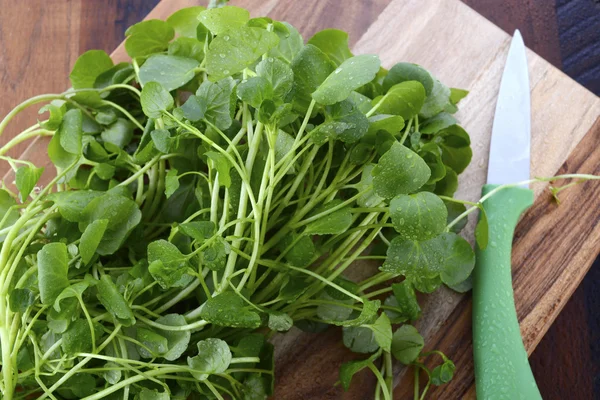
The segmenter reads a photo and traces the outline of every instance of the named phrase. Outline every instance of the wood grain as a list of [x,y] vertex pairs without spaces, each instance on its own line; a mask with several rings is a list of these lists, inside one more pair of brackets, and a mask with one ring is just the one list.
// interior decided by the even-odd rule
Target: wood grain
[[[341,8],[339,0],[297,2],[282,0],[233,0],[232,3],[250,8],[253,16],[265,14],[294,23],[306,37],[324,27],[336,27],[349,31],[357,52],[379,53],[387,66],[399,60],[421,63],[450,85],[469,88],[472,94],[461,105],[460,119],[474,138],[475,161],[462,181],[461,192],[465,198],[476,199],[484,170],[495,97],[508,43],[507,35],[456,1],[444,2],[437,0],[426,2],[395,0],[385,9],[390,0],[346,1]],[[598,185],[585,184],[564,192],[563,205],[557,209],[544,198],[540,196],[531,212],[539,210],[534,222],[529,213],[520,224],[514,253],[515,287],[526,343],[531,351],[581,279],[598,248]],[[534,54],[529,53],[532,82],[534,148],[532,166],[532,173],[551,175],[562,165],[572,173],[574,168],[600,165],[597,151],[598,125],[576,146],[600,112],[598,100]],[[341,347],[339,329],[318,336],[293,333],[280,340],[277,399],[365,399],[371,397],[374,380],[368,373],[357,377],[349,394],[331,386],[337,379],[337,366],[355,356]],[[469,299],[445,291],[429,300],[425,307],[438,310],[420,323],[432,348],[437,342],[456,360],[459,371],[465,369],[468,375],[470,328]],[[120,1],[107,2],[107,7],[117,8],[106,15],[97,10],[97,3],[82,0],[69,2],[61,15],[51,14],[64,25],[65,15],[85,21],[105,17],[93,38],[79,40],[79,49],[71,42],[73,54],[62,70],[52,72],[57,91],[66,88],[66,78],[60,86],[55,76],[66,77],[76,55],[90,47],[111,48],[102,44],[118,38],[118,27],[112,25],[113,15],[128,19]],[[164,18],[177,8],[205,1],[163,0],[147,18]],[[457,398],[454,384],[466,392],[472,374],[432,394],[431,398]],[[38,144],[23,155],[41,165],[45,159],[45,145]],[[83,25],[66,27],[57,25],[56,41],[71,35],[76,38]],[[571,225],[557,225],[556,230],[562,234],[568,229],[569,236],[545,236],[548,223],[578,223],[576,229]],[[535,252],[546,261],[546,265],[523,255],[518,259],[519,245],[526,254],[536,244]],[[32,79],[17,86],[21,95],[23,86],[31,89],[30,95],[39,93]],[[40,40],[32,51],[49,45],[41,35],[30,34]],[[0,22],[12,17],[4,6],[0,8]],[[0,29],[0,39],[6,40],[9,30],[4,24]],[[585,209],[576,207],[579,201],[591,201]],[[535,229],[522,227],[529,217]],[[368,26],[374,22],[364,39],[358,39]],[[114,58],[125,59],[123,51],[118,49]],[[397,397],[402,398],[404,384],[397,388]],[[143,0],[127,2],[144,8]],[[0,108],[6,107],[15,105],[2,100]],[[411,379],[403,370],[399,372],[402,379]],[[43,31],[56,28],[48,22]],[[549,259],[542,256],[550,252],[555,256]],[[135,19],[117,24],[130,25]],[[8,76],[2,67],[2,80]],[[99,39],[100,35],[108,37],[106,42]]]
[[[62,92],[68,85],[68,76],[71,68],[80,52],[76,41],[65,40],[66,38],[79,36],[80,1],[57,2],[51,7],[47,7],[47,2],[42,0],[29,0],[25,2],[16,2],[8,0],[0,0],[0,44],[0,86],[2,90],[2,100],[0,100],[0,113],[2,117],[21,101],[42,93]],[[0,138],[0,145],[4,145],[9,139],[37,121],[37,109],[32,108],[18,115]],[[28,147],[26,142],[14,147],[8,154],[13,157],[17,157]],[[18,27],[7,21],[18,21],[22,15],[29,15],[28,19]],[[10,167],[2,161],[0,168],[1,176]],[[56,50],[52,52],[44,51],[52,47]]]

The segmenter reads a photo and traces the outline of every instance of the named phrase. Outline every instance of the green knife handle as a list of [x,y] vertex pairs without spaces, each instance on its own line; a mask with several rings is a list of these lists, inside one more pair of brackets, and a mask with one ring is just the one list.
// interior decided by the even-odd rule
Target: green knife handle
[[[517,187],[501,189],[482,204],[487,214],[489,229],[489,241],[485,250],[477,249],[477,261],[473,278],[473,344],[477,398],[481,400],[498,399],[516,400],[521,399],[525,400],[542,399],[530,368],[527,355],[522,340],[514,302],[511,269],[511,253],[514,230],[521,214],[532,205],[534,197],[531,190]],[[498,185],[484,185],[482,192],[484,196]]]

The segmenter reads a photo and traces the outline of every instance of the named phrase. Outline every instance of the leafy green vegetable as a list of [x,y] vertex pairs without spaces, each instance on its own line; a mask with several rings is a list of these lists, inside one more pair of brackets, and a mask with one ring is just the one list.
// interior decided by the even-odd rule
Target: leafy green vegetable
[[401,194],[407,194],[416,191],[426,183],[430,176],[431,172],[424,160],[412,151],[405,147],[399,143],[395,142],[392,146],[380,159],[378,163],[372,170],[373,180],[373,186],[376,194],[384,198],[391,198]]
[[52,305],[60,293],[70,284],[67,276],[68,270],[67,246],[63,243],[48,243],[37,253],[38,263],[38,282],[40,295],[42,303],[48,305]]
[[24,202],[32,191],[39,180],[43,172],[44,168],[38,168],[27,166],[23,166],[18,168],[15,174],[15,182],[16,186],[19,191],[22,202],[23,200]]
[[[181,57],[172,55],[156,54],[149,57],[139,70],[140,84],[145,85],[149,82],[156,82],[162,85],[165,90],[170,91],[182,87],[195,77],[195,68],[199,67],[199,63],[196,59]],[[169,71],[169,74],[164,74],[164,71]]]
[[[443,362],[431,371],[420,357],[424,342],[413,326],[403,325],[393,334],[392,325],[415,321],[421,316],[420,297],[444,284],[456,290],[468,290],[475,257],[469,243],[457,234],[477,204],[453,199],[460,177],[472,158],[470,138],[453,114],[466,91],[448,88],[421,66],[402,62],[386,71],[376,55],[352,55],[347,33],[333,29],[317,32],[307,43],[292,25],[265,17],[250,18],[249,11],[212,0],[208,9],[198,6],[178,10],[166,20],[146,20],[127,29],[125,47],[132,60],[115,65],[104,51],[87,51],[76,62],[70,75],[73,88],[59,95],[45,95],[38,127],[22,132],[0,149],[15,173],[16,191],[0,189],[0,270],[4,279],[0,312],[2,399],[37,396],[52,398],[220,399],[227,398],[264,399],[274,394],[274,348],[266,338],[296,328],[319,333],[334,325],[342,328],[344,346],[369,358],[342,365],[339,381],[347,389],[354,374],[366,368],[382,383],[375,397],[391,398],[392,357],[426,371],[435,385],[451,380],[455,364],[437,351]],[[34,163],[9,157],[11,147],[37,135],[52,136],[47,152],[57,172],[46,181]],[[486,247],[488,228],[483,214],[475,234],[479,247]],[[356,267],[361,259],[382,263],[380,269]],[[20,105],[5,121],[39,100],[39,96]]]
[[346,60],[354,56],[353,55],[348,46],[348,34],[343,31],[335,29],[325,29],[325,30],[318,32],[308,40],[308,43],[318,48],[322,51],[333,61],[339,66]]
[[422,337],[412,325],[403,325],[393,333],[391,352],[396,359],[402,363],[408,365],[417,359],[424,345],[424,341]]
[[158,53],[167,49],[169,41],[173,39],[175,31],[167,22],[155,19],[139,22],[128,28],[125,34],[127,38],[125,42],[125,48],[129,56],[133,58],[147,56],[154,53]]
[[328,76],[312,94],[313,99],[318,103],[326,105],[334,104],[346,99],[352,91],[371,81],[375,76],[380,66],[380,62],[378,57],[373,55],[359,55],[346,60]]
[[224,372],[229,366],[232,360],[232,354],[226,342],[222,340],[214,338],[211,338],[197,342],[198,351],[198,355],[193,357],[188,357],[188,366],[193,369],[192,375],[197,379],[201,381],[205,380],[210,375]]
[[[216,81],[241,71],[256,61],[260,56],[276,46],[279,40],[276,34],[257,28],[242,26],[236,29],[231,29],[222,35],[217,36],[211,43],[206,55],[206,68],[212,81]],[[223,9],[207,10],[206,12],[227,9]]]
[[184,8],[177,11],[167,18],[166,22],[174,29],[175,33],[181,36],[193,38],[196,38],[197,31],[197,27],[199,23],[199,16],[201,12],[205,10],[205,8],[200,6],[194,6],[192,7]]

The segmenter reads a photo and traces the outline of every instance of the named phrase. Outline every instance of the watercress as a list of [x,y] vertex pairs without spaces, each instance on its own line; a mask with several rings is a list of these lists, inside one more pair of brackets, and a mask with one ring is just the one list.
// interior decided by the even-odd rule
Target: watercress
[[[456,288],[466,286],[475,261],[470,244],[458,234],[467,216],[482,205],[453,199],[459,176],[471,159],[470,138],[452,115],[466,91],[447,87],[422,67],[404,62],[385,70],[376,55],[352,55],[345,32],[325,29],[305,42],[293,26],[267,18],[250,18],[248,11],[211,0],[211,7],[182,8],[165,21],[147,20],[127,29],[125,47],[132,62],[115,65],[104,51],[87,51],[77,60],[70,75],[72,88],[61,94],[41,95],[25,101],[0,122],[0,135],[18,112],[43,102],[41,119],[0,149],[0,155],[19,142],[41,136],[52,136],[47,152],[57,171],[49,182],[39,182],[43,171],[30,162],[2,156],[13,168],[17,193],[4,181],[0,190],[0,339],[3,359],[0,387],[4,399],[47,398],[126,399],[213,398],[259,399],[272,395],[274,382],[273,347],[266,338],[294,327],[317,332],[328,326],[343,326],[343,342],[349,349],[369,356],[341,366],[340,381],[347,390],[355,373],[368,367],[379,381],[374,398],[392,398],[392,359],[426,372],[432,385],[450,381],[456,366],[442,353],[422,352],[426,344],[411,323],[421,315],[417,293],[430,293],[443,284]],[[475,233],[481,247],[488,241],[485,215]],[[431,371],[421,361],[436,353],[443,362]],[[363,266],[353,282],[346,277],[358,260]]]

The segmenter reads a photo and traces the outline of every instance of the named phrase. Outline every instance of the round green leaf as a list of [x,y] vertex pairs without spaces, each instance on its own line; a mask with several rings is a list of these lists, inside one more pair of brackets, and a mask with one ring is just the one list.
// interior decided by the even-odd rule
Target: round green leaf
[[325,80],[312,94],[313,99],[319,104],[328,105],[334,104],[346,99],[350,94],[354,90],[373,80],[380,67],[380,61],[377,55],[359,55],[346,60],[325,79]]
[[192,375],[197,379],[201,381],[206,380],[210,375],[224,372],[230,365],[232,358],[231,352],[226,342],[220,339],[214,338],[207,338],[209,339],[199,341],[197,344],[198,350],[198,355],[193,357],[188,357],[187,361],[189,367],[193,369]]
[[429,192],[421,192],[411,195],[399,195],[392,199],[390,203],[390,213],[395,230],[404,238],[414,240],[425,240],[433,238],[445,230],[447,219],[447,210],[442,200],[434,194]]
[[416,191],[428,181],[431,171],[423,159],[415,153],[398,142],[394,142],[392,146],[380,159],[378,163],[372,172],[374,189],[376,194],[384,198],[391,198],[401,194],[407,194]]
[[393,356],[399,361],[404,364],[407,365],[416,360],[424,346],[424,341],[422,336],[418,332],[416,328],[411,325],[404,325],[395,331],[393,335],[391,351]]

